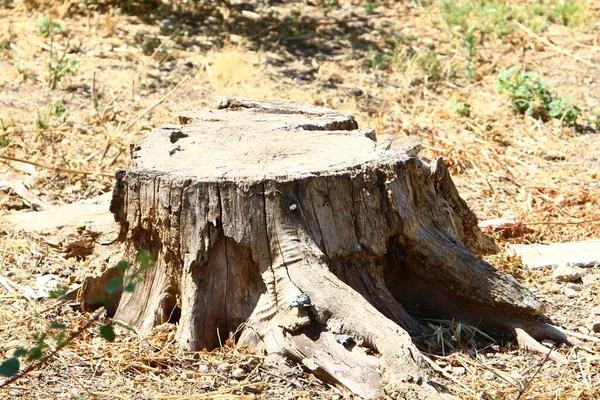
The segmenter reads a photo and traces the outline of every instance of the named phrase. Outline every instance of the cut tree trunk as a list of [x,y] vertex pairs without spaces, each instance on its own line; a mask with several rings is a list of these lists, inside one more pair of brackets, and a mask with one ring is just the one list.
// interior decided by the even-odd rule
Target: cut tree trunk
[[292,359],[323,379],[368,399],[384,392],[395,398],[442,398],[428,382],[423,360],[412,339],[432,333],[417,318],[434,318],[463,321],[491,334],[511,334],[534,348],[537,344],[530,336],[548,336],[565,342],[566,337],[539,320],[544,306],[512,277],[500,272],[475,254],[495,251],[495,244],[478,230],[476,217],[460,197],[441,158],[430,163],[417,159],[415,147],[392,150],[377,144],[373,130],[360,130],[352,116],[327,109],[292,103],[227,98],[220,101],[219,110],[183,112],[180,125],[166,125],[132,146],[133,169],[118,172],[111,206],[130,260],[143,248],[157,257],[156,268],[145,272],[144,279],[133,293],[123,292],[109,308],[116,310],[114,317],[132,323],[144,333],[165,322],[178,322],[178,340],[186,350],[214,349],[233,333],[238,345],[265,351],[274,359]]

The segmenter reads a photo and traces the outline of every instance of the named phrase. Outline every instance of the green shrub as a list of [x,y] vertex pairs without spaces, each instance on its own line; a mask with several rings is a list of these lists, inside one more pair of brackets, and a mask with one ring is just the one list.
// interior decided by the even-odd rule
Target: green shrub
[[576,125],[578,117],[582,114],[582,110],[578,107],[570,104],[570,98],[560,98],[556,92],[549,90],[546,83],[538,79],[536,72],[527,72],[519,71],[516,65],[498,74],[496,82],[498,93],[507,93],[511,101],[511,106],[516,112],[534,117],[545,121],[551,118],[555,118],[560,120],[567,125],[572,126]]

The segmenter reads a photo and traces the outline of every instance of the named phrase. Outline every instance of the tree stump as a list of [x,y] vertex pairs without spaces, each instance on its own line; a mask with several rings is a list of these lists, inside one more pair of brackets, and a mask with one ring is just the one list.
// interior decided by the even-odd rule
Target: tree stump
[[534,347],[538,344],[527,334],[565,339],[560,333],[539,320],[543,305],[511,276],[500,272],[475,254],[495,250],[495,244],[478,230],[476,217],[459,196],[442,158],[429,164],[417,158],[415,148],[391,150],[377,144],[373,130],[361,130],[351,115],[296,103],[228,98],[220,100],[218,110],[182,112],[180,125],[166,125],[132,146],[133,168],[118,172],[111,206],[130,260],[143,248],[155,255],[157,262],[133,293],[124,292],[114,300],[115,317],[133,324],[144,333],[165,322],[178,322],[178,340],[186,350],[214,349],[234,332],[237,344],[301,363],[320,378],[368,399],[384,391],[396,398],[442,398],[429,384],[420,353],[410,338],[432,333],[415,317],[453,319],[474,325],[490,334],[511,334]]

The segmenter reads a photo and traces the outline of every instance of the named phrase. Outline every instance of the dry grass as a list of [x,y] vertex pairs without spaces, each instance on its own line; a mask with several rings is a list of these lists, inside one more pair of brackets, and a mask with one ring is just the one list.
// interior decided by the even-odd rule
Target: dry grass
[[[469,24],[480,24],[474,53],[468,50],[460,27],[448,26],[438,2],[388,2],[369,16],[359,2],[341,1],[339,7],[313,7],[301,1],[254,8],[265,20],[252,23],[229,10],[198,6],[193,17],[202,24],[168,13],[155,17],[157,5],[129,9],[121,4],[105,0],[88,6],[78,2],[28,1],[14,0],[0,8],[0,155],[25,160],[36,165],[0,159],[0,178],[17,173],[44,202],[57,205],[95,196],[111,190],[114,170],[129,165],[129,144],[163,122],[177,123],[177,110],[212,106],[219,95],[296,100],[354,112],[361,126],[376,128],[379,135],[421,136],[426,158],[445,157],[460,191],[480,219],[508,218],[526,225],[523,235],[500,240],[503,245],[509,242],[571,241],[600,237],[599,176],[600,147],[597,130],[579,130],[551,121],[545,123],[512,113],[506,99],[495,92],[495,76],[513,64],[535,71],[561,95],[571,97],[589,117],[600,105],[599,7],[593,2],[575,1],[580,8],[566,26],[561,18],[533,13],[534,1],[504,3],[517,8],[525,30],[516,25],[501,35],[493,27],[502,25],[490,14],[469,16]],[[339,393],[295,369],[285,376],[266,366],[264,358],[226,347],[214,353],[182,353],[175,344],[173,326],[162,326],[144,340],[123,329],[116,343],[108,345],[94,333],[85,334],[47,366],[0,393],[0,398],[266,398],[332,398]],[[511,399],[518,398],[592,399],[600,397],[599,355],[580,349],[558,349],[572,362],[562,366],[514,348],[507,342],[476,351],[471,348],[445,356],[430,356],[445,372],[431,374],[462,398]],[[517,277],[549,304],[548,314],[556,323],[583,334],[590,334],[588,322],[600,315],[599,271],[589,271],[576,298],[566,298],[563,286],[553,282],[548,271],[526,271],[518,261],[501,254],[490,261]],[[5,233],[0,239],[0,275],[22,286],[34,286],[37,276],[54,272],[67,284],[81,282],[89,261],[68,259],[26,238]],[[75,326],[86,319],[75,304],[52,307],[0,286],[0,358],[7,357],[14,348],[31,342],[29,333],[43,330],[56,318]],[[69,43],[66,59],[76,59],[82,64],[75,73],[64,78],[56,90],[50,90],[47,58],[57,57]],[[46,38],[39,35],[36,21],[42,10],[66,27]],[[9,193],[0,197],[2,215],[27,207],[19,197]],[[67,111],[66,117],[48,114],[49,105],[62,101]],[[469,103],[471,116],[460,116],[453,108],[451,101]],[[94,175],[59,172],[55,168],[99,173]],[[544,1],[548,11],[568,1]],[[164,28],[169,22],[180,27],[182,34]],[[237,367],[245,371],[238,380],[231,375]],[[176,2],[176,10],[189,10],[183,2]],[[45,115],[46,130],[35,120]],[[187,78],[182,87],[169,92]]]

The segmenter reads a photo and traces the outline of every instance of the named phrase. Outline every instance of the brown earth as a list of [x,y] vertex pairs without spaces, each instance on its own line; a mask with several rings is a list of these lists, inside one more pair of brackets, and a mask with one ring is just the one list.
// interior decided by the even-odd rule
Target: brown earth
[[[462,195],[480,219],[510,218],[526,228],[498,238],[498,244],[581,240],[600,237],[599,176],[600,143],[593,113],[600,105],[600,8],[593,2],[569,2],[587,5],[575,24],[549,16],[495,20],[490,25],[500,28],[504,22],[512,28],[503,37],[493,30],[475,34],[479,42],[470,56],[465,45],[465,34],[445,22],[439,2],[382,2],[369,14],[363,2],[340,1],[334,4],[303,2],[175,2],[170,10],[164,3],[70,2],[4,0],[0,12],[0,181],[24,181],[43,205],[55,206],[97,196],[112,190],[114,170],[129,165],[129,144],[163,123],[177,123],[177,113],[185,108],[213,107],[218,96],[287,99],[353,112],[362,128],[375,128],[381,139],[419,135],[424,148],[420,156],[431,160],[442,154]],[[341,396],[337,390],[322,384],[294,365],[284,374],[269,367],[261,357],[228,347],[212,353],[183,353],[175,346],[173,326],[163,325],[150,337],[141,340],[124,328],[115,343],[107,344],[92,330],[63,351],[51,363],[0,392],[0,398],[134,398],[333,398]],[[584,340],[588,348],[557,349],[571,361],[563,366],[516,348],[510,340],[483,347],[484,340],[457,337],[460,331],[456,325],[447,328],[455,337],[455,351],[428,355],[438,367],[431,370],[432,379],[461,398],[597,398],[600,394],[598,341]],[[600,319],[599,268],[586,270],[581,282],[570,284],[554,282],[549,270],[530,272],[505,253],[489,259],[499,268],[512,273],[548,305],[548,315],[556,325],[590,336],[591,322]],[[0,236],[0,275],[19,285],[35,287],[36,277],[56,273],[64,284],[78,284],[91,270],[89,258],[70,258],[21,234],[8,232]],[[584,111],[576,127],[514,114],[506,97],[496,92],[495,82],[497,74],[514,64],[535,72],[561,96],[568,96]],[[0,287],[0,359],[7,358],[16,347],[32,345],[31,333],[44,331],[56,319],[74,326],[87,319],[76,304],[57,306],[26,298],[20,290]],[[55,64],[64,52],[66,59],[77,60],[81,66],[51,89],[52,76],[46,59]],[[27,212],[31,202],[12,192],[0,196],[1,215]],[[43,38],[37,25],[42,12],[64,25],[62,30]],[[62,101],[67,117],[46,114],[49,104]],[[458,115],[452,101],[470,104],[470,116]],[[530,2],[505,2],[524,11]],[[487,18],[474,15],[471,23],[490,24]],[[545,1],[547,9],[566,2]]]

